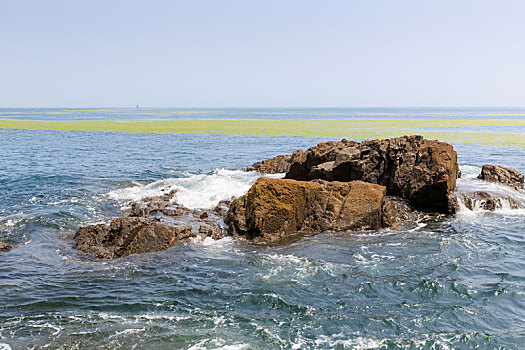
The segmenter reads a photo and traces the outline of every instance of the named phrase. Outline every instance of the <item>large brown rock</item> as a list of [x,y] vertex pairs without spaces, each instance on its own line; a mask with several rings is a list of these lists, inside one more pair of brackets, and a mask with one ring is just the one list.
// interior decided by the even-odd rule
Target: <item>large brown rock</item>
[[346,140],[321,143],[305,151],[297,151],[292,154],[292,163],[289,171],[286,175],[286,179],[306,180],[321,179],[331,181],[349,181],[358,180],[386,186],[388,196],[396,196],[409,200],[412,205],[444,213],[454,213],[456,206],[455,197],[452,193],[455,187],[459,169],[457,162],[457,154],[450,144],[433,140],[427,140],[420,136],[406,136],[398,138],[364,141],[360,143]]
[[228,233],[243,238],[257,244],[271,244],[296,235],[300,233],[315,233],[327,231],[340,231],[378,229],[382,227],[381,210],[386,191],[386,187],[361,181],[343,182],[330,182],[318,180],[308,182],[285,179],[276,179],[260,177],[250,189],[247,194],[233,201],[225,220],[228,225]]
[[91,254],[98,258],[107,259],[122,257],[132,254],[153,252],[167,249],[183,239],[194,236],[191,226],[171,226],[151,218],[143,217],[122,217],[113,220],[109,226],[104,224],[98,224],[80,228],[74,236],[75,248],[87,253]]
[[253,164],[248,170],[254,170],[264,174],[268,174],[285,173],[289,171],[291,165],[292,157],[291,155],[278,155],[276,157],[259,162]]
[[524,175],[519,172],[515,169],[507,166],[491,165],[487,164],[482,166],[482,170],[480,175],[477,177],[480,179],[491,182],[497,182],[511,187],[515,189],[523,189],[524,185]]

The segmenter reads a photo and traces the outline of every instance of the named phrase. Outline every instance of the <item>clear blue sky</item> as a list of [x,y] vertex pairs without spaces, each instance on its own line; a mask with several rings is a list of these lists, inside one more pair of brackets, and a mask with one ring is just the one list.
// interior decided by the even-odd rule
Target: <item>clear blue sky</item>
[[342,106],[525,106],[525,1],[487,0],[419,0],[409,1],[265,0],[109,1],[0,0],[0,107],[111,107],[139,105],[153,107],[213,107]]

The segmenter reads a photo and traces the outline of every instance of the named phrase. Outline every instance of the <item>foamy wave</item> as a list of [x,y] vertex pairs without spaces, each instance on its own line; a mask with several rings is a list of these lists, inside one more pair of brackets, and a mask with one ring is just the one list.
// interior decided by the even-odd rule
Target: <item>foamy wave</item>
[[330,262],[322,261],[316,262],[303,257],[299,257],[292,254],[287,255],[279,254],[269,254],[264,256],[262,262],[266,271],[259,274],[263,279],[283,278],[304,279],[321,272],[334,276],[340,273],[340,266],[337,265]]
[[[487,211],[478,206],[471,210],[465,205],[461,194],[464,193],[468,194],[480,191],[489,193],[499,197],[501,197],[501,207],[497,207],[493,212],[501,215],[520,216],[525,215],[525,191],[518,191],[512,188],[499,183],[485,181],[477,178],[481,171],[480,167],[465,165],[460,167],[462,174],[462,178],[458,179],[456,192],[458,195],[458,214],[463,216],[476,215],[482,213],[486,213]],[[522,208],[517,209],[513,209],[508,199],[507,198],[509,197],[522,204]]]
[[240,344],[226,345],[224,340],[220,338],[209,340],[204,340],[199,342],[187,349],[190,350],[207,350],[211,349],[218,350],[238,350],[245,349],[249,348],[249,345],[241,343]]
[[[192,175],[187,173],[185,177],[164,179],[145,185],[136,183],[135,186],[116,190],[109,192],[108,196],[113,199],[123,201],[139,201],[145,198],[163,195],[173,190],[178,190],[172,201],[191,209],[213,209],[221,200],[229,200],[241,196],[247,192],[251,186],[261,174],[257,172],[249,172],[238,170],[233,170],[217,169],[210,174]],[[278,174],[271,177],[282,177],[282,174]]]
[[194,237],[190,238],[190,243],[191,241],[194,245],[195,244],[217,248],[225,248],[226,246],[230,246],[233,244],[233,240],[231,236],[229,236],[217,240],[210,237],[203,237],[205,238],[198,237]]
[[461,178],[464,179],[470,179],[477,178],[477,177],[481,172],[481,167],[470,165],[460,165],[461,174]]
[[[315,341],[316,347],[323,348],[345,348],[359,350],[367,350],[391,347],[400,348],[435,348],[447,350],[453,348],[456,343],[463,343],[465,338],[469,339],[479,335],[476,333],[446,334],[422,334],[416,337],[409,339],[377,339],[360,336],[351,337],[347,337],[341,333],[329,336],[321,335]],[[291,349],[303,348],[295,345]]]

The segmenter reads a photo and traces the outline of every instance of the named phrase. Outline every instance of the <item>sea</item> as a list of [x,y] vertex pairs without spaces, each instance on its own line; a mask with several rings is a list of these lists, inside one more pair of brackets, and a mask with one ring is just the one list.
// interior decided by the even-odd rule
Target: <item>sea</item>
[[[243,195],[261,174],[243,170],[256,161],[316,145],[325,138],[174,134],[133,134],[112,132],[52,131],[0,129],[0,240],[17,246],[12,251],[0,254],[0,349],[408,349],[525,349],[525,209],[513,209],[504,205],[492,212],[461,206],[457,215],[432,217],[409,229],[308,235],[288,244],[267,247],[250,245],[227,237],[216,241],[191,239],[162,252],[130,256],[114,260],[97,260],[73,248],[73,235],[80,226],[108,221],[124,213],[132,201],[159,193],[166,187],[178,189],[176,201],[190,208],[211,209],[220,201]],[[0,119],[29,120],[295,119],[354,118],[455,119],[525,119],[525,109],[496,108],[222,109],[0,109]],[[462,172],[457,191],[485,190],[510,196],[525,206],[525,193],[476,179],[483,164],[503,164],[525,173],[525,148],[521,147],[453,143]],[[507,128],[503,132],[524,133],[523,127]]]

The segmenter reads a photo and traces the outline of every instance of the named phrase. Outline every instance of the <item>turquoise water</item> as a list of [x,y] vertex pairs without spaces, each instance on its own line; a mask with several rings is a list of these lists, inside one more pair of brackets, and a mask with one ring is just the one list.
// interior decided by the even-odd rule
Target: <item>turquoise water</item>
[[[80,225],[107,221],[120,215],[130,200],[169,185],[181,187],[181,202],[205,208],[229,195],[242,193],[258,175],[237,170],[261,159],[314,145],[320,139],[255,137],[216,135],[139,134],[16,130],[0,130],[0,240],[21,246],[8,253],[0,253],[0,349],[171,349],[175,348],[192,349],[449,349],[496,348],[517,349],[525,347],[525,211],[461,212],[457,216],[428,220],[412,231],[363,232],[342,234],[327,233],[309,236],[291,244],[274,247],[253,247],[227,238],[219,241],[188,241],[163,252],[132,256],[112,261],[96,261],[72,248],[72,236]],[[460,189],[487,186],[474,178],[483,163],[505,164],[525,172],[525,151],[521,148],[454,144],[465,178],[458,182]],[[20,119],[108,118],[112,112],[70,112],[65,116],[52,110],[14,110]],[[252,118],[277,118],[290,110],[257,110]],[[426,118],[436,110],[399,110],[400,114]],[[246,111],[213,110],[213,116],[246,115]],[[481,110],[471,118],[483,118],[493,110]],[[150,110],[145,118],[165,118]],[[512,195],[525,204],[525,196],[516,192]],[[389,113],[381,110],[366,110],[371,114]],[[314,113],[331,114],[332,110],[318,110]]]

